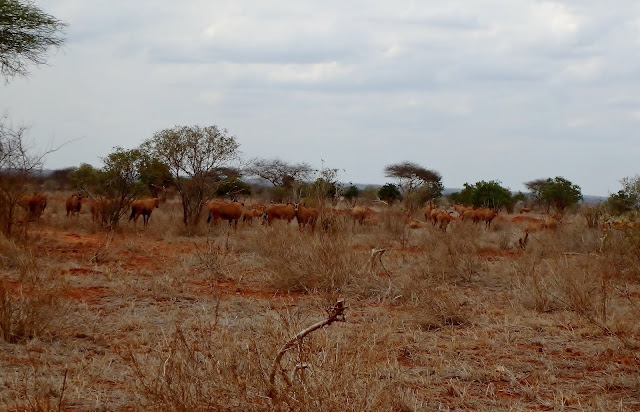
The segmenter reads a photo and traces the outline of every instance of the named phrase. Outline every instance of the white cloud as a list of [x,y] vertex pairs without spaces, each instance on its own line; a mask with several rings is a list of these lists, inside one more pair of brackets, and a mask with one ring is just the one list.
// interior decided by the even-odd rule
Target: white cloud
[[[637,139],[637,123],[640,118],[640,88],[638,84],[640,27],[636,2],[621,0],[614,5],[593,0],[536,1],[532,0],[453,0],[445,2],[385,1],[274,2],[189,0],[178,3],[164,0],[112,1],[48,0],[42,7],[70,24],[66,48],[50,59],[51,67],[33,68],[31,77],[0,86],[0,112],[8,110],[12,118],[34,124],[31,135],[45,141],[53,136],[61,140],[86,136],[85,142],[51,155],[49,167],[74,165],[106,155],[113,145],[133,146],[160,129],[178,124],[217,124],[237,135],[246,156],[279,156],[286,159],[317,162],[318,156],[347,170],[345,180],[380,182],[384,164],[409,159],[441,172],[446,184],[458,186],[483,179],[497,179],[517,191],[525,180],[556,174],[570,175],[588,193],[601,194],[628,171],[620,165],[635,163],[629,142]],[[596,176],[585,162],[599,162],[606,150],[606,164]],[[572,151],[569,158],[557,148]]]

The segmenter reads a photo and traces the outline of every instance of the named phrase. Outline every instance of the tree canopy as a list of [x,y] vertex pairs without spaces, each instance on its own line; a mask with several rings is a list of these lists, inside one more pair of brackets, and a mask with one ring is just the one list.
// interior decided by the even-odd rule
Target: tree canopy
[[391,204],[397,200],[401,200],[402,196],[398,186],[392,183],[387,183],[379,189],[377,194],[380,200],[382,200]]
[[[427,200],[440,198],[444,189],[441,175],[435,171],[427,169],[415,163],[409,162],[404,162],[396,164],[389,165],[384,168],[386,177],[394,178],[398,180],[397,186],[411,209],[417,203],[422,203]],[[419,192],[419,199],[415,199],[414,192]]]
[[508,210],[512,210],[515,203],[524,196],[512,195],[510,190],[501,186],[501,182],[493,180],[488,182],[484,181],[477,182],[473,185],[465,183],[462,191],[450,194],[450,198],[455,202],[474,207],[491,207],[500,208],[504,207]]
[[173,183],[180,195],[183,208],[183,221],[185,225],[194,225],[198,222],[201,210],[205,203],[213,197],[221,181],[215,179],[216,174],[228,169],[229,163],[238,157],[239,144],[234,136],[230,135],[226,129],[220,129],[214,125],[205,127],[195,126],[178,126],[155,133],[153,137],[142,144],[141,150],[156,158],[167,167],[172,177]]
[[31,64],[40,65],[46,63],[47,52],[50,47],[59,48],[64,42],[64,31],[66,24],[41,10],[30,1],[6,0],[0,0],[0,73],[8,78],[18,75],[26,76],[28,72],[27,66]]
[[637,175],[632,177],[626,177],[621,179],[620,182],[623,188],[622,188],[621,192],[624,192],[625,196],[632,205],[633,208],[640,209],[640,176]]
[[270,182],[275,186],[290,186],[290,183],[295,180],[304,180],[310,177],[314,170],[310,165],[304,162],[300,163],[288,163],[279,159],[259,159],[252,162],[245,170],[245,175],[259,177]]
[[546,207],[547,213],[553,206],[558,213],[563,213],[567,207],[574,205],[582,200],[581,188],[563,177],[554,177],[556,178],[538,179],[525,183],[525,186],[531,191],[531,195],[535,202]]

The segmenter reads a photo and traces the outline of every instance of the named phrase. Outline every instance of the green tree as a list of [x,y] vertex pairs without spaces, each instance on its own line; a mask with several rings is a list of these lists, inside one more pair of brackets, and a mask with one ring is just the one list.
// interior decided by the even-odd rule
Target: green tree
[[538,179],[523,183],[527,188],[530,192],[531,198],[535,205],[542,206],[543,202],[542,197],[542,192],[547,182],[547,179]]
[[164,193],[164,189],[172,185],[172,176],[168,166],[159,159],[148,154],[142,154],[139,164],[139,179],[146,187],[151,196],[155,198],[163,197]]
[[153,137],[143,143],[142,147],[145,152],[150,154],[168,166],[172,178],[172,182],[180,195],[183,211],[183,222],[185,226],[197,224],[204,204],[215,196],[216,189],[221,182],[211,178],[217,169],[226,166],[238,157],[238,144],[235,137],[230,135],[226,129],[220,129],[216,125],[204,127],[196,126],[178,126],[155,133]]
[[0,71],[7,79],[17,74],[25,77],[28,73],[27,66],[31,64],[40,65],[46,63],[47,52],[51,47],[58,48],[64,43],[63,31],[67,25],[54,17],[44,12],[29,1],[7,0],[0,0]]
[[142,160],[142,156],[139,149],[135,149],[127,150],[120,147],[115,147],[113,152],[103,159],[104,166],[101,170],[99,192],[111,198],[131,199],[136,195],[144,190],[144,185],[140,178],[140,165]]
[[633,202],[633,208],[640,209],[640,176],[637,175],[632,177],[626,177],[620,180],[623,187],[622,191],[624,192],[629,201]]
[[563,177],[556,177],[554,178],[548,178],[541,191],[541,201],[546,204],[548,213],[550,207],[554,207],[555,210],[560,213],[564,213],[565,209],[570,206],[576,204],[582,200],[581,188]]
[[455,202],[474,207],[484,207],[505,208],[512,212],[514,204],[518,201],[512,195],[510,190],[501,186],[500,181],[480,181],[472,185],[465,183],[462,191],[451,194],[449,198]]
[[131,202],[145,191],[146,187],[141,178],[140,171],[144,156],[139,149],[128,150],[116,146],[111,154],[102,159],[104,164],[102,168],[96,168],[86,163],[69,173],[69,179],[73,187],[84,192],[86,196],[101,205],[98,216],[103,224],[111,228],[116,227],[122,217],[128,212]]
[[145,189],[145,185],[140,179],[140,168],[143,156],[139,149],[126,150],[120,147],[115,147],[113,152],[103,159],[104,166],[96,172],[95,176],[88,176],[89,180],[95,182],[89,197],[102,204],[100,216],[102,223],[112,228],[118,226],[120,220],[128,211],[133,200],[138,197]]
[[237,177],[230,177],[220,182],[217,186],[216,195],[220,197],[224,197],[228,196],[232,199],[239,195],[250,196],[252,192],[251,186]]
[[356,202],[360,194],[360,191],[356,185],[350,184],[350,185],[346,191],[344,192],[343,197],[353,206]]
[[637,200],[633,197],[625,190],[621,190],[615,194],[611,194],[608,198],[606,203],[607,207],[613,215],[621,215],[627,212],[634,210],[636,207]]
[[381,187],[378,191],[378,195],[379,199],[384,201],[390,204],[390,205],[397,200],[402,200],[402,195],[397,185],[391,183],[387,183]]
[[87,193],[92,193],[96,191],[100,180],[99,174],[99,170],[95,168],[91,164],[84,163],[77,168],[69,172],[68,177],[71,184],[74,189],[83,191]]

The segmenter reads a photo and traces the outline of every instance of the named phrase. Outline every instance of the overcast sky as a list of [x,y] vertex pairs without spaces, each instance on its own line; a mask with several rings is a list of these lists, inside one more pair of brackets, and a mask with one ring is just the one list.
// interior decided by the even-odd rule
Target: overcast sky
[[218,125],[237,137],[244,157],[280,158],[289,161],[343,169],[340,180],[362,183],[385,183],[384,165],[409,160],[441,173],[446,188],[484,180],[498,180],[513,190],[524,190],[523,182],[539,178],[562,176],[581,186],[584,194],[607,195],[620,189],[619,178],[640,174],[640,2],[628,0],[605,1],[597,0],[537,1],[518,0],[416,1],[291,1],[39,0],[35,4],[69,25],[65,47],[50,57],[49,66],[33,67],[28,78],[15,78],[0,87],[0,112],[8,113],[13,125],[31,125],[29,138],[40,147],[79,138],[46,158],[46,168],[61,168],[86,162],[98,166],[115,145],[131,149],[160,130],[178,125]]

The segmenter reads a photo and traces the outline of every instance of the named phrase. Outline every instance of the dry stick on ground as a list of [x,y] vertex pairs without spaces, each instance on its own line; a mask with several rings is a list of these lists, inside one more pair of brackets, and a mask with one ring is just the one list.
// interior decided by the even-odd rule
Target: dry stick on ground
[[519,239],[519,247],[523,250],[525,250],[529,240],[529,231],[525,229],[525,233],[524,237]]
[[369,271],[373,273],[373,272],[375,268],[376,262],[379,262],[381,266],[384,270],[386,274],[390,276],[390,272],[387,270],[382,261],[382,256],[386,250],[387,249],[377,249],[373,248],[371,251],[371,255],[368,261],[368,263]]
[[107,250],[114,237],[115,233],[113,230],[110,230],[105,239],[105,242],[99,247],[90,260],[91,263],[96,263],[96,265],[101,258],[102,258],[102,254]]
[[59,412],[62,411],[63,407],[63,401],[64,395],[66,388],[68,369],[65,369],[62,385],[59,398],[57,411]]
[[[314,331],[337,321],[345,322],[344,312],[346,309],[343,299],[340,299],[331,307],[327,309],[328,317],[325,319],[312,325],[298,333],[293,337],[281,348],[276,357],[272,366],[269,378],[270,389],[268,394],[273,400],[277,394],[275,384],[275,378],[276,372],[285,353],[297,342],[302,340],[306,336]],[[283,374],[288,385],[290,386],[291,382],[285,374]]]

